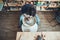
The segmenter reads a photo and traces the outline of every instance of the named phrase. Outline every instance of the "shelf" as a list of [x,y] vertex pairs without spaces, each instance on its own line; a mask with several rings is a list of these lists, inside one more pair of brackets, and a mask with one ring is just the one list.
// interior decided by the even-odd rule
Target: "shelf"
[[14,3],[8,3],[8,6],[22,6],[20,4]]

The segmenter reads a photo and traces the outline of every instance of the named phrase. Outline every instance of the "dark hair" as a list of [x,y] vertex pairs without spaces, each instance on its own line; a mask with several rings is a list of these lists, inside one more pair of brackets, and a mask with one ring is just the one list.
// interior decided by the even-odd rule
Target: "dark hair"
[[29,7],[26,14],[30,15],[31,16],[35,16],[36,12],[36,8],[35,10],[34,6],[30,6],[32,7]]
[[[26,14],[31,16],[35,16],[36,12],[36,10],[33,5],[26,4],[23,8],[22,6],[22,11],[20,12],[25,13],[26,13]],[[28,6],[27,7],[27,5],[28,5]]]

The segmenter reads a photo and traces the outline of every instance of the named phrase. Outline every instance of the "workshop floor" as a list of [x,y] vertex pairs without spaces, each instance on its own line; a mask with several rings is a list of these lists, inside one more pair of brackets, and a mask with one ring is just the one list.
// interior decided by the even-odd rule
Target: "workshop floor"
[[39,27],[38,32],[41,31],[60,31],[60,26],[54,18],[54,12],[38,12],[38,16],[40,17],[40,23]]
[[[16,34],[19,28],[18,29],[19,17],[19,13],[15,13],[17,12],[13,13],[8,13],[10,14],[4,13],[0,13],[0,40],[15,40],[16,36]],[[50,12],[42,12],[44,13],[40,12],[38,14],[40,18],[41,22],[40,20],[40,24],[39,27],[38,32],[43,31],[60,31],[60,26],[55,24],[57,24],[57,22],[55,20],[51,21],[51,22],[49,21],[53,19],[54,18],[50,16]],[[52,12],[51,14],[53,14]]]
[[0,13],[0,40],[15,40],[16,36],[16,32],[18,31],[18,25],[19,17],[18,16],[19,14],[15,12],[16,13],[8,13],[10,14],[6,13]]

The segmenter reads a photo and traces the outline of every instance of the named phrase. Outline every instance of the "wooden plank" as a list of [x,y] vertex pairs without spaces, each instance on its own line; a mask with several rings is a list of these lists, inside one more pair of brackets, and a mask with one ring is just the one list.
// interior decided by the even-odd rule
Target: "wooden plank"
[[[60,32],[17,32],[17,35],[16,40],[33,40],[36,39],[37,35],[40,35],[41,37],[41,33],[43,35],[42,40],[43,38],[46,40],[58,40],[56,39],[60,40],[59,36],[60,38]],[[46,37],[44,37],[44,36],[45,36]],[[35,37],[35,38],[34,39],[34,37]],[[20,38],[21,39],[19,39],[19,38]]]

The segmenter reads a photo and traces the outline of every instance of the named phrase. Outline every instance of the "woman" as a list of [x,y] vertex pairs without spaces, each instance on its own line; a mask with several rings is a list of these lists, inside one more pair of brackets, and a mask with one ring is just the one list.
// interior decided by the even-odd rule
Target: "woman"
[[22,10],[21,11],[22,15],[20,17],[20,27],[22,25],[22,21],[24,17],[23,13],[24,14],[27,14],[25,15],[29,16],[27,15],[32,16],[36,18],[36,22],[38,26],[40,22],[40,20],[37,14],[36,15],[36,10],[32,4],[26,4],[22,6]]

